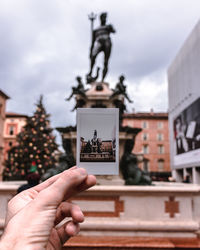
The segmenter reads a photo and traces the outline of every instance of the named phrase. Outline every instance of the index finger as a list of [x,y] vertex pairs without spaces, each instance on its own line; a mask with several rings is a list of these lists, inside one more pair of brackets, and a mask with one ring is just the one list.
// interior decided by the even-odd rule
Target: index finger
[[[60,173],[56,175],[55,175],[43,182],[38,185],[33,187],[32,189],[38,192],[39,192],[53,184],[61,175],[61,174],[64,172]],[[64,171],[69,171],[73,170],[77,168],[77,166],[75,166],[66,170]]]
[[40,202],[39,202],[41,206],[46,205],[58,206],[62,201],[72,196],[76,193],[85,189],[96,183],[96,180],[94,176],[92,177],[87,174],[86,170],[82,168],[78,168],[71,171],[64,171],[56,181],[51,185],[45,189],[40,192],[36,198],[40,200]]

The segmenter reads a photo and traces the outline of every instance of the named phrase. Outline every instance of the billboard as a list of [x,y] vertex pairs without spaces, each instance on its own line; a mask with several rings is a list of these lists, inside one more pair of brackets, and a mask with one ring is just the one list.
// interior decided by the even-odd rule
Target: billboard
[[175,118],[173,122],[174,138],[174,164],[175,166],[182,165],[195,164],[200,163],[200,98],[199,98],[195,101],[185,109]]

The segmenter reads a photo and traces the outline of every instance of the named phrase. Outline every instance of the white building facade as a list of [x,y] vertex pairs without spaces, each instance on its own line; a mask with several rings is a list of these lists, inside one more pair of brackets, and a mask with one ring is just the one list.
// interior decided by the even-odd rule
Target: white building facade
[[170,161],[172,169],[172,176],[178,181],[182,181],[186,179],[191,182],[200,184],[200,21],[199,21],[185,42],[172,63],[171,64],[168,70],[168,85],[169,107],[169,120],[170,142]]

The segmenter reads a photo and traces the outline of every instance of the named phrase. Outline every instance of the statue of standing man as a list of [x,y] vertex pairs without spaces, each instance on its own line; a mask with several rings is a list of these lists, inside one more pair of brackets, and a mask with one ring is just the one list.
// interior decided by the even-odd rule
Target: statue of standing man
[[111,53],[111,49],[112,45],[110,37],[110,33],[115,33],[115,30],[112,25],[107,25],[106,22],[107,17],[107,13],[103,13],[100,15],[100,19],[101,25],[97,28],[92,31],[92,42],[90,50],[90,71],[87,76],[87,78],[91,78],[93,69],[96,59],[97,55],[101,52],[105,53],[104,54],[104,65],[102,77],[102,83],[108,71],[108,61]]

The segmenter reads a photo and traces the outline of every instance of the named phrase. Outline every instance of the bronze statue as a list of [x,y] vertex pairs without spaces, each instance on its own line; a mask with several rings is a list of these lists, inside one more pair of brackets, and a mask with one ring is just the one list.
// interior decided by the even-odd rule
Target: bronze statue
[[101,68],[97,67],[96,76],[94,76],[94,77],[90,75],[86,75],[86,78],[87,84],[90,84],[96,81],[99,75],[99,71],[100,69]]
[[125,181],[125,185],[151,185],[152,181],[148,173],[147,173],[143,171],[138,167],[138,163],[137,156],[134,154],[132,152],[134,146],[135,138],[131,139],[126,140],[124,148],[124,153],[121,159],[120,164],[120,169],[122,173],[123,177]]
[[86,103],[87,102],[83,99],[78,99],[76,102],[76,104],[72,110],[71,109],[72,113],[75,109],[79,108],[82,108]]
[[78,83],[77,87],[72,87],[72,91],[71,95],[67,98],[64,100],[69,101],[72,97],[73,95],[78,94],[84,97],[86,97],[85,92],[84,86],[82,82],[82,80],[80,76],[77,76],[76,79]]
[[90,71],[87,76],[88,78],[92,76],[92,73],[93,69],[96,59],[97,55],[101,52],[105,53],[104,54],[104,67],[102,77],[102,83],[108,71],[108,61],[111,53],[111,49],[112,45],[110,37],[110,33],[115,33],[115,30],[111,24],[109,25],[106,24],[107,13],[102,13],[100,16],[100,20],[101,24],[98,28],[93,30],[92,33],[92,42],[90,50]]
[[123,120],[123,115],[126,110],[127,110],[126,107],[126,106],[122,100],[115,99],[113,102],[113,103],[115,106],[115,107],[119,109],[119,128],[123,127],[122,126]]
[[113,93],[110,98],[112,98],[116,96],[116,95],[120,95],[120,94],[124,95],[124,97],[130,102],[128,103],[133,103],[132,99],[131,101],[126,92],[126,86],[124,84],[125,77],[122,75],[119,77],[119,81],[116,85],[115,90],[114,88]]

